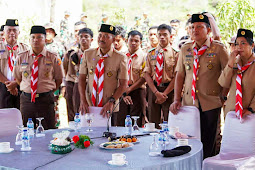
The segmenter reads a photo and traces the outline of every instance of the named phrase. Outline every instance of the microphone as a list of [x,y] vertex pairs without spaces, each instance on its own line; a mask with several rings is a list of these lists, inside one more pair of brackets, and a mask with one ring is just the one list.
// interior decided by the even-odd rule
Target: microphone
[[119,102],[116,104],[112,111],[109,115],[107,122],[107,131],[103,133],[103,137],[109,138],[107,137],[116,137],[116,133],[113,133],[109,131],[109,121],[112,116],[113,112],[117,107],[123,99],[123,98],[127,96],[127,95],[125,91],[120,98]]

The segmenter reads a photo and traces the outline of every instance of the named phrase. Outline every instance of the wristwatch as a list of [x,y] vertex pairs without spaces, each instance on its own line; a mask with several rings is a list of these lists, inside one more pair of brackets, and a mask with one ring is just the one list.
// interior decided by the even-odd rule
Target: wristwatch
[[109,100],[109,102],[113,103],[114,105],[116,101],[114,97],[110,97]]

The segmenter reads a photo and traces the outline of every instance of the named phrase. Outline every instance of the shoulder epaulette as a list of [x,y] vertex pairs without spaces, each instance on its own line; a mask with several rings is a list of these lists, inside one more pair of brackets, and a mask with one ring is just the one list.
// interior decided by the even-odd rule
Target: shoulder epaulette
[[156,50],[156,48],[151,48],[153,49],[148,50],[148,53],[152,51]]

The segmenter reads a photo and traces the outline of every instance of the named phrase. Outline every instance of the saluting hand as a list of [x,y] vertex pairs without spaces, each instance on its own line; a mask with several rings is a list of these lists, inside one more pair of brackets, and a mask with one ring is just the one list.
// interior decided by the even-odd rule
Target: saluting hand
[[172,113],[176,115],[181,106],[181,102],[179,101],[174,101],[170,106],[170,108],[169,108]]
[[128,105],[133,105],[133,103],[131,97],[132,96],[125,96],[123,99],[124,102]]
[[233,52],[231,52],[228,62],[228,65],[231,67],[233,67],[235,62],[236,62],[237,58],[240,57],[239,52],[238,54],[238,50],[235,49]]
[[155,93],[156,99],[155,103],[160,104],[164,103],[168,97],[166,94],[158,91]]

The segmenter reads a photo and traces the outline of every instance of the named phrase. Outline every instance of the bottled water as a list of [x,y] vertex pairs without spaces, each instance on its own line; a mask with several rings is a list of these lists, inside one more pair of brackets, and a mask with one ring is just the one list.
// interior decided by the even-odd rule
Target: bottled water
[[74,118],[75,126],[75,131],[79,131],[77,130],[81,128],[81,121],[80,114],[78,113],[76,113]]
[[31,150],[29,139],[28,128],[24,128],[22,134],[22,146],[21,150],[23,151],[27,151]]
[[30,139],[34,137],[34,124],[32,120],[32,118],[28,118],[27,126],[28,130],[28,134],[29,138]]
[[159,136],[158,141],[160,150],[165,150],[166,148],[165,149],[166,145],[166,140],[164,132],[165,134],[165,132],[161,130]]
[[132,121],[129,114],[128,116],[127,114],[125,121],[126,135],[131,135],[132,131]]

